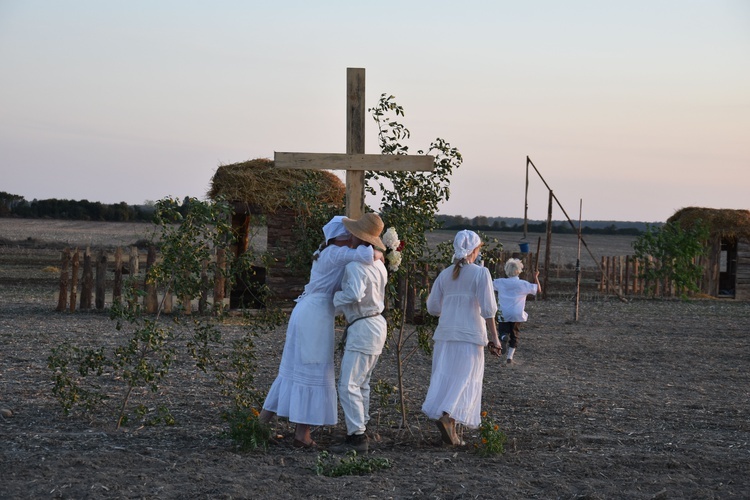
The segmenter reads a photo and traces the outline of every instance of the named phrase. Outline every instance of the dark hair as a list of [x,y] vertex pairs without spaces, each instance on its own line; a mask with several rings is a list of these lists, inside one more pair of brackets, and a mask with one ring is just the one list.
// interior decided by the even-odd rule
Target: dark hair
[[319,246],[317,250],[313,253],[312,260],[314,261],[318,260],[318,258],[321,252],[326,248],[333,243],[334,239],[330,239],[330,240],[322,242]]

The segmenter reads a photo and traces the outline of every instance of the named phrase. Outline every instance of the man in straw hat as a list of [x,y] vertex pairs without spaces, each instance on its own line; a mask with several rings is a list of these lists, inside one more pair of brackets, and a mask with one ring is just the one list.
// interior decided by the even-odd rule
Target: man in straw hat
[[[385,306],[385,291],[387,280],[387,272],[384,263],[376,260],[373,264],[363,264],[359,262],[352,262],[346,265],[342,282],[342,289],[335,293],[333,301],[337,312],[343,312],[347,322],[345,333],[345,348],[341,363],[341,370],[338,387],[340,401],[345,417],[347,436],[344,442],[331,448],[335,452],[344,452],[352,449],[361,453],[369,450],[366,425],[369,420],[370,379],[386,340],[387,328],[386,320],[381,314]],[[366,213],[358,220],[344,219],[343,224],[352,235],[352,247],[365,245],[384,250],[385,246],[380,238],[384,225],[380,217],[373,213]]]

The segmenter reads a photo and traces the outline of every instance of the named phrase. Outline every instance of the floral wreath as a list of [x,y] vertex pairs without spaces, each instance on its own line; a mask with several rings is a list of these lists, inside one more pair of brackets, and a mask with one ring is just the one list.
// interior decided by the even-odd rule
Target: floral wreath
[[406,243],[400,240],[396,231],[393,227],[389,227],[383,235],[382,240],[386,248],[385,257],[388,271],[395,272],[399,269],[402,258],[401,251]]

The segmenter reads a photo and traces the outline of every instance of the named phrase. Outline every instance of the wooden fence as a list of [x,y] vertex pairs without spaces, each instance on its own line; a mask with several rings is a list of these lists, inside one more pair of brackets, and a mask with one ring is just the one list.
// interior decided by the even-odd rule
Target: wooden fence
[[[160,291],[146,281],[146,272],[159,258],[153,247],[144,256],[136,246],[125,249],[117,248],[112,254],[99,250],[94,256],[88,248],[84,251],[66,249],[62,254],[57,311],[103,310],[107,304],[111,305],[122,300],[124,278],[128,277],[139,282],[139,289],[146,291],[143,299],[145,312],[154,314],[158,309],[160,301],[164,301],[163,312],[171,314],[176,300],[184,314],[190,314],[193,310],[202,313],[213,310],[216,305],[226,308],[227,286],[224,276],[216,276],[212,283],[208,271],[209,266],[216,265],[223,268],[225,264],[224,253],[218,252],[213,261],[205,263],[202,275],[203,285],[200,297],[194,301],[183,298],[174,298],[167,292]],[[650,285],[640,278],[639,261],[632,256],[602,257],[600,267],[580,270],[581,291],[587,296],[644,296]],[[413,283],[400,283],[401,295],[407,297],[407,318],[412,319],[425,309],[425,294],[420,290],[428,290],[433,279],[446,266],[434,268],[425,265],[414,265]],[[540,278],[543,294],[536,299],[544,299],[551,295],[558,296],[574,296],[575,267],[551,264],[548,268],[541,270]],[[525,271],[521,278],[530,280],[538,260],[535,254],[503,251],[490,255],[492,264],[490,270],[493,277],[504,277],[503,264],[511,257],[520,258],[524,263]],[[657,297],[670,297],[677,294],[672,283],[655,283]],[[109,294],[111,289],[111,301],[106,300]]]
[[[89,249],[83,251],[66,249],[62,254],[57,311],[76,311],[77,306],[79,310],[104,310],[106,305],[107,285],[111,285],[111,300],[110,305],[121,301],[125,276],[140,282],[138,287],[145,291],[143,302],[145,313],[155,314],[163,300],[163,312],[172,314],[175,299],[168,291],[160,294],[155,285],[146,280],[148,270],[157,260],[157,252],[152,246],[147,250],[144,267],[143,257],[137,247],[131,247],[126,251],[118,247],[112,255],[100,249],[94,257]],[[209,294],[212,298],[212,304],[218,304],[224,307],[226,292],[226,279],[218,274],[212,284],[208,279],[208,263],[204,263],[202,274],[203,287],[196,303],[187,297],[178,298],[183,314],[190,314],[195,308],[199,312],[203,313],[209,310]],[[225,255],[221,249],[214,256],[214,262],[219,268],[223,268],[225,263]],[[114,273],[111,280],[109,272]]]

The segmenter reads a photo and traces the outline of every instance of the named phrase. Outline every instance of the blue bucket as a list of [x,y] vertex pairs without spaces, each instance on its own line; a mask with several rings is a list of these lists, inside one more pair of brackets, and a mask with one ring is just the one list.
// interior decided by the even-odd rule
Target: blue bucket
[[520,244],[519,242],[520,252],[523,253],[529,253],[530,248],[529,247],[529,243],[525,242],[521,242]]

